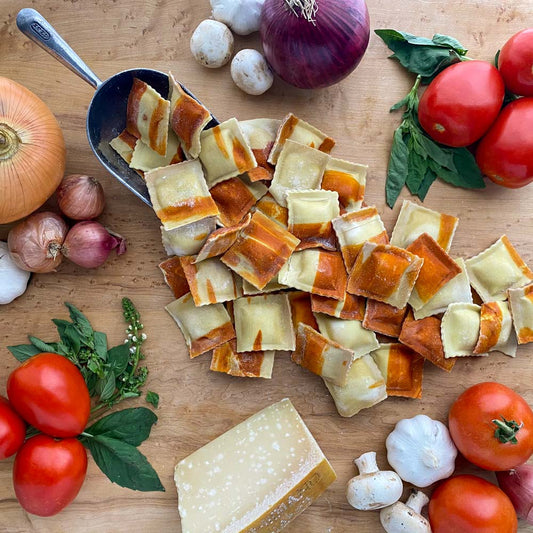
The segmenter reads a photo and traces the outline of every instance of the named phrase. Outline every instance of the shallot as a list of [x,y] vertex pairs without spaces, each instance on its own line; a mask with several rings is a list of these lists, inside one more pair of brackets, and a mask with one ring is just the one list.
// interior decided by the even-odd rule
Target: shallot
[[31,272],[44,273],[55,271],[62,261],[61,248],[68,231],[68,227],[65,221],[59,216],[51,212],[40,212],[33,214],[19,224],[12,228],[8,236],[8,248],[14,263],[20,268]]
[[500,487],[510,499],[516,511],[517,515],[527,521],[528,523],[533,524],[533,464],[528,463],[517,467],[509,471],[503,471],[495,473]]
[[85,268],[96,268],[102,265],[107,259],[112,250],[116,249],[118,256],[126,251],[126,243],[124,238],[117,234],[111,232],[98,222],[94,221],[83,221],[77,223],[71,228],[66,237],[62,249],[63,255],[76,264]]
[[105,202],[103,189],[101,185],[94,177],[80,174],[74,174],[65,177],[60,184],[56,192],[59,208],[64,215],[74,220],[89,220],[98,217],[103,211]]

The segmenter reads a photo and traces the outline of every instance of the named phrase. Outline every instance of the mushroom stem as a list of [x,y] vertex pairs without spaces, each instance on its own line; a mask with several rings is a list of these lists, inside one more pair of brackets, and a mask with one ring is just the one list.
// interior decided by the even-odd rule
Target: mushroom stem
[[359,470],[360,474],[369,474],[374,473],[379,471],[376,460],[376,453],[372,451],[373,452],[367,452],[363,454],[358,458],[354,460],[354,462]]
[[405,504],[406,506],[410,508],[417,513],[421,515],[422,508],[430,501],[426,494],[421,491],[413,490]]

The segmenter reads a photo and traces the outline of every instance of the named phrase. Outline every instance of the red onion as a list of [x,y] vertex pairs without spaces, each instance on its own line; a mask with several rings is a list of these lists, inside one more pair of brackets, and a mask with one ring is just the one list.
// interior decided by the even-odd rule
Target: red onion
[[66,237],[62,249],[63,255],[79,266],[87,268],[96,268],[102,265],[106,260],[112,250],[117,248],[117,255],[120,255],[126,251],[126,244],[124,239],[119,235],[109,231],[99,223],[95,221],[83,221],[76,224],[71,228]]
[[533,524],[533,464],[528,463],[517,467],[511,471],[497,472],[496,474],[500,488],[504,491],[511,501],[519,517]]
[[368,10],[364,0],[266,0],[263,6],[260,32],[264,53],[272,69],[286,82],[300,88],[320,88],[335,84],[352,72],[359,63],[365,52],[369,42],[370,30]]
[[98,217],[103,211],[105,202],[103,189],[101,185],[94,177],[85,175],[75,174],[64,177],[56,191],[59,209],[68,217],[74,220],[89,220]]

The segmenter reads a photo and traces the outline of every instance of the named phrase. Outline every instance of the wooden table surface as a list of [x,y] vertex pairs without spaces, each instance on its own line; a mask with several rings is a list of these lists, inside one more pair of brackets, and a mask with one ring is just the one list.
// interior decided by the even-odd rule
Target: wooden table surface
[[[398,420],[422,413],[445,422],[449,405],[465,388],[480,381],[496,380],[516,389],[533,405],[532,346],[521,346],[515,359],[495,352],[488,357],[461,359],[450,375],[427,363],[422,400],[392,398],[347,420],[340,417],[321,379],[296,366],[282,353],[276,360],[272,380],[250,380],[209,372],[209,354],[190,361],[180,331],[163,307],[173,299],[156,265],[165,258],[155,213],[104,171],[89,148],[85,134],[85,116],[93,89],[22,35],[15,25],[16,14],[23,5],[19,0],[0,1],[0,74],[26,85],[49,105],[63,129],[67,146],[67,173],[86,173],[97,177],[105,188],[107,203],[102,222],[128,239],[128,253],[111,259],[99,270],[86,270],[65,262],[57,273],[33,276],[26,294],[0,310],[0,394],[4,394],[8,374],[18,365],[5,346],[24,343],[28,332],[45,339],[55,338],[50,318],[67,316],[63,301],[72,302],[86,313],[97,330],[104,330],[115,344],[124,339],[120,300],[128,295],[140,309],[148,339],[144,347],[150,372],[146,389],[160,393],[159,422],[141,448],[159,474],[166,493],[137,493],[110,483],[90,459],[87,479],[75,501],[57,516],[45,519],[26,514],[16,502],[11,481],[12,459],[0,462],[0,532],[172,532],[181,530],[172,471],[176,462],[255,412],[285,397],[291,398],[339,476],[327,492],[286,529],[290,533],[369,532],[380,531],[378,512],[359,513],[348,506],[344,494],[346,482],[354,475],[353,457],[370,450],[377,450],[380,466],[386,467],[384,440]],[[320,91],[295,90],[277,79],[269,93],[259,97],[247,96],[232,84],[228,66],[213,71],[197,65],[189,51],[189,39],[196,25],[210,14],[208,0],[41,0],[32,2],[103,80],[119,70],[142,66],[165,71],[169,69],[221,119],[266,117],[281,118],[290,111],[329,133],[337,142],[333,155],[369,165],[366,202],[377,206],[388,230],[392,230],[401,202],[391,211],[385,204],[384,180],[392,135],[401,118],[387,109],[406,94],[413,81],[396,63],[388,59],[389,51],[373,33],[366,56],[353,74],[337,85]],[[455,36],[470,50],[469,56],[490,61],[508,37],[531,24],[532,0],[396,0],[368,0],[372,28],[394,28],[429,37],[437,32]],[[451,251],[453,256],[468,257],[477,253],[506,233],[528,264],[533,267],[532,223],[533,186],[513,192],[490,184],[482,191],[466,191],[438,182],[430,190],[424,206],[460,217],[460,222]],[[236,38],[236,49],[258,46],[257,36]],[[0,226],[0,238],[6,238],[9,227]],[[469,470],[459,458],[458,472]],[[144,400],[133,400],[129,406],[144,405]],[[519,531],[529,530],[521,521]]]

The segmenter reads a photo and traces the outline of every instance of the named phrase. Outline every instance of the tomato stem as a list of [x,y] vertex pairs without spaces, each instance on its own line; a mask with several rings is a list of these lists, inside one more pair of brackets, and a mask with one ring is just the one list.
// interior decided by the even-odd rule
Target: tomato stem
[[523,425],[523,423],[519,424],[513,420],[507,420],[501,415],[501,420],[497,419],[492,420],[492,423],[496,425],[496,429],[494,435],[500,442],[505,443],[517,444],[518,442],[516,435]]

